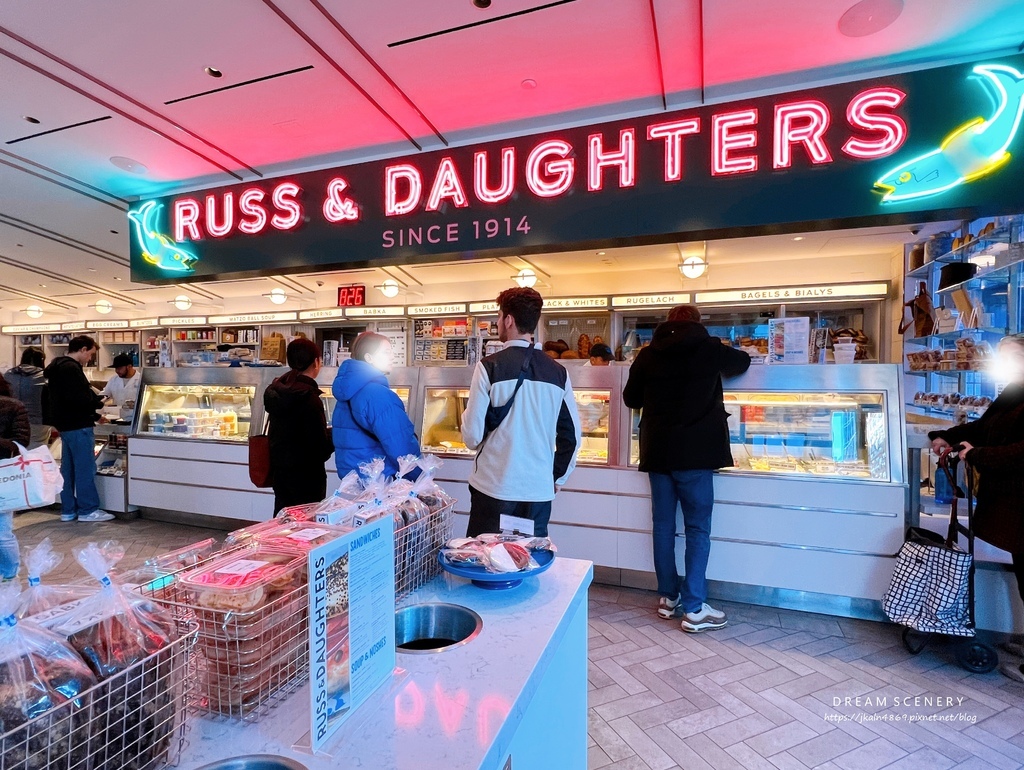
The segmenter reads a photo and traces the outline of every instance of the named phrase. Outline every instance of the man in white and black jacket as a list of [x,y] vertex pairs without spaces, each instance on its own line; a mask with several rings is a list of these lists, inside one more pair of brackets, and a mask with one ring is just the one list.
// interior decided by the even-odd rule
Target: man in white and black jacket
[[532,342],[544,303],[538,292],[529,288],[512,288],[499,294],[499,337],[505,349],[482,359],[475,367],[468,404],[463,416],[462,435],[466,446],[477,451],[474,468],[469,477],[471,506],[468,536],[499,532],[502,515],[533,520],[535,535],[546,537],[553,499],[574,468],[581,441],[581,427],[572,388],[566,369],[539,350]]

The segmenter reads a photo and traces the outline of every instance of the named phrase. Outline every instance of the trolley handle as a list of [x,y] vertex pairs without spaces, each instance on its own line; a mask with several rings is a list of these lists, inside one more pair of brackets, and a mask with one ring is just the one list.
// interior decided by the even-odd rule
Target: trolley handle
[[[972,468],[964,460],[965,476],[968,488],[966,494],[957,482],[955,473],[957,465],[960,461],[959,454],[964,448],[962,444],[958,444],[943,451],[938,458],[937,464],[946,475],[954,491],[949,524],[945,545],[952,548],[957,542],[961,533],[968,539],[969,552],[973,555],[973,505],[974,483]],[[958,501],[961,497],[967,499],[968,526],[964,527],[959,521],[958,514]]]

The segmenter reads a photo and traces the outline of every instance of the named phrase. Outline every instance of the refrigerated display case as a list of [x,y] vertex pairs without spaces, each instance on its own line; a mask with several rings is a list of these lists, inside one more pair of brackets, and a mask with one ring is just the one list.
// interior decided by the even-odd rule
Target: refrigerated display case
[[[604,367],[573,366],[570,370],[570,378],[574,385],[574,395],[581,424],[582,441],[577,460],[578,464],[608,466],[614,456],[614,447],[619,433],[613,415],[613,404],[618,398],[620,367]],[[466,447],[462,439],[462,416],[467,406],[473,369],[425,371],[422,404],[422,422],[418,425],[422,451],[450,457],[473,457],[476,452]]]
[[257,389],[254,385],[208,384],[150,384],[144,386],[136,435],[195,440],[245,442],[249,437],[253,413],[253,405]]

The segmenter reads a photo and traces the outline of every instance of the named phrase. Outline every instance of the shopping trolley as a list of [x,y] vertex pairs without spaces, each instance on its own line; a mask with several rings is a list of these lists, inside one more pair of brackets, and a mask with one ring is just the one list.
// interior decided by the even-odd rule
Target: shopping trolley
[[[900,550],[889,589],[883,600],[883,609],[890,620],[903,626],[902,641],[908,652],[917,656],[927,645],[930,637],[939,635],[958,639],[953,653],[960,666],[974,673],[988,673],[998,666],[998,655],[995,649],[976,638],[975,611],[974,504],[974,471],[968,464],[964,463],[966,494],[957,481],[957,468],[962,447],[958,446],[944,451],[938,461],[939,471],[946,474],[954,491],[947,537],[919,527],[909,527],[906,541]],[[966,499],[966,524],[961,523],[958,514],[958,499]],[[966,552],[958,546],[961,535],[966,539]]]

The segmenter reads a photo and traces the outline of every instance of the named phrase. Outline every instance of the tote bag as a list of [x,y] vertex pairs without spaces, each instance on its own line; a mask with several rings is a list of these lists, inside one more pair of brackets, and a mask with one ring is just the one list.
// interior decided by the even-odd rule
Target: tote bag
[[62,488],[63,482],[59,467],[47,447],[43,446],[30,450],[16,443],[19,454],[16,458],[0,461],[0,511],[15,511],[48,506],[53,504]]
[[248,438],[248,457],[250,481],[256,488],[267,488],[272,487],[272,476],[270,460],[269,435],[255,435]]

